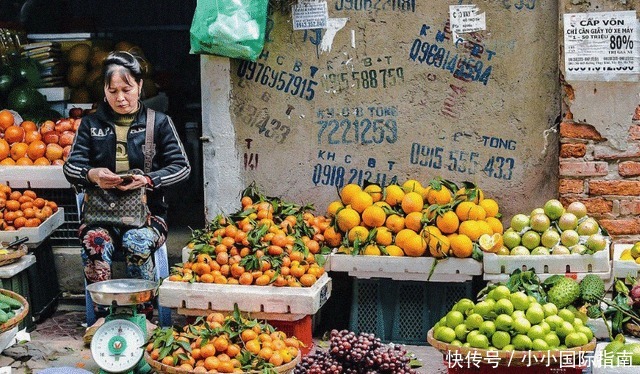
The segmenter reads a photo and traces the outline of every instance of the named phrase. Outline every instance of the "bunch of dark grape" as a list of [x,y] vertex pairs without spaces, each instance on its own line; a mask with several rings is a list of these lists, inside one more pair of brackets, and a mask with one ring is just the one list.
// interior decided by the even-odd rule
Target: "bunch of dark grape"
[[413,374],[417,372],[409,367],[410,360],[405,349],[400,346],[394,345],[388,346],[381,343],[380,339],[373,334],[361,333],[357,335],[353,332],[346,330],[331,330],[328,351],[317,351],[313,354],[304,357],[294,370],[294,374],[315,374],[326,373],[331,374],[335,373],[354,374]]

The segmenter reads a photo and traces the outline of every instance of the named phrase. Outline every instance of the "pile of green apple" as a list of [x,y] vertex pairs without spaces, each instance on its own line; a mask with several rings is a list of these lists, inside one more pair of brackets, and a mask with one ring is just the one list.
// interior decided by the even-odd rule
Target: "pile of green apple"
[[570,310],[566,308],[559,309],[554,303],[539,304],[534,296],[527,296],[523,291],[511,292],[505,285],[500,285],[488,293],[484,299],[476,303],[466,298],[459,300],[446,315],[437,322],[433,329],[433,337],[437,340],[457,346],[491,350],[520,351],[539,351],[560,350],[587,345],[593,338],[593,332]]
[[503,248],[496,253],[500,255],[545,255],[592,254],[608,247],[608,236],[595,219],[587,215],[587,208],[583,203],[576,201],[565,208],[559,200],[553,199],[547,201],[542,208],[536,208],[528,215],[520,213],[513,216],[510,222],[510,226],[503,234]]

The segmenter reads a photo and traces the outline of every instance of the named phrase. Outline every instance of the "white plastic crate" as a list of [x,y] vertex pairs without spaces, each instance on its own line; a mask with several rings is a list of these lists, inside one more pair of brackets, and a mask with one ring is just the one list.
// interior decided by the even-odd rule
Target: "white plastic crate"
[[39,188],[55,189],[56,188],[70,188],[71,184],[66,179],[62,170],[62,166],[58,165],[53,165],[49,166],[10,166],[0,167],[0,183],[4,183],[12,188],[22,189]]
[[166,307],[182,309],[194,309],[200,311],[202,316],[208,311],[233,311],[236,303],[242,312],[259,313],[292,314],[301,316],[315,314],[330,297],[332,288],[331,278],[325,273],[310,287],[285,287],[246,285],[227,285],[223,284],[176,282],[165,280],[159,288],[159,304]]
[[471,280],[473,276],[482,275],[482,263],[470,258],[447,258],[439,260],[432,257],[410,257],[353,255],[333,253],[329,256],[328,265],[325,269],[338,272],[348,272],[350,276],[362,279],[377,278],[390,278],[396,280],[443,282],[462,282]]
[[614,278],[626,278],[627,276],[636,277],[640,276],[640,264],[638,264],[634,261],[624,260],[620,260],[621,255],[624,250],[631,248],[634,244],[614,244],[613,267],[613,274]]
[[26,244],[30,244],[34,245],[40,243],[52,234],[53,231],[64,223],[64,208],[58,208],[57,212],[52,215],[38,226],[36,227],[23,227],[14,231],[0,231],[0,242],[12,242],[19,238],[28,237]]
[[514,256],[506,255],[498,255],[491,253],[485,253],[483,258],[484,274],[511,274],[514,270],[519,269],[526,270],[534,268],[538,275],[543,274],[584,273],[610,273],[611,269],[609,248],[592,254],[582,255],[518,255]]

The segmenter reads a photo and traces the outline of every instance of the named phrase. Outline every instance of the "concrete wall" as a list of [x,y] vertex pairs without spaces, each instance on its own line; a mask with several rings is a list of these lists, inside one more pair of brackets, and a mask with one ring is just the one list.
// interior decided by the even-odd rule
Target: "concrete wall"
[[[608,82],[578,81],[566,80],[562,91],[563,119],[560,128],[560,169],[559,192],[561,200],[567,204],[578,199],[586,204],[590,215],[596,217],[612,236],[615,242],[635,242],[640,240],[640,161],[640,83],[614,81]],[[590,2],[578,1],[562,1],[560,5],[560,27],[562,27],[562,14],[569,13],[638,10],[640,5],[637,1],[610,1],[599,0]],[[561,58],[561,72],[565,71]]]
[[461,35],[457,44],[449,28],[449,7],[458,1],[366,0],[328,0],[330,29],[292,31],[290,12],[276,11],[269,15],[265,49],[256,63],[210,56],[202,56],[203,133],[206,214],[209,219],[218,213],[238,210],[240,191],[254,180],[265,193],[301,203],[312,203],[323,213],[328,203],[338,197],[336,190],[345,183],[363,183],[364,179],[383,184],[414,178],[425,183],[438,175],[458,183],[465,181],[475,182],[498,202],[506,219],[519,212],[528,212],[557,194],[558,149],[557,126],[560,116],[560,94],[557,63],[558,11],[556,1],[515,0],[474,2],[486,16],[486,30]]

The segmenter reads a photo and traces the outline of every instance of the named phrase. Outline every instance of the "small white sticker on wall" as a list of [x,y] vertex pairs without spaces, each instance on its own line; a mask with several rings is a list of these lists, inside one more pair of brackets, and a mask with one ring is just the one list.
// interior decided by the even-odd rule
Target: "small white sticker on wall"
[[292,11],[293,29],[296,30],[327,28],[328,14],[328,6],[326,1],[320,1],[300,0],[298,3],[292,6]]
[[486,30],[486,18],[485,13],[481,13],[481,11],[477,5],[449,5],[450,26],[454,39],[453,37],[454,44],[458,38],[458,34],[460,34]]

